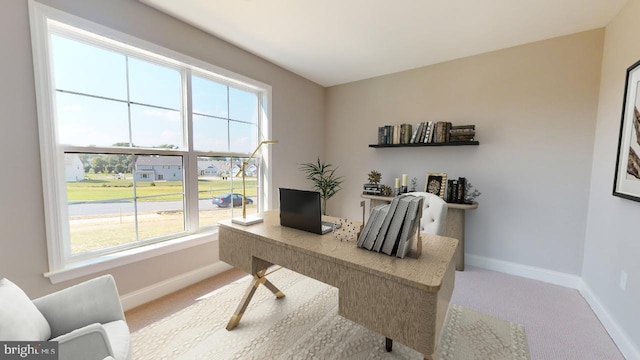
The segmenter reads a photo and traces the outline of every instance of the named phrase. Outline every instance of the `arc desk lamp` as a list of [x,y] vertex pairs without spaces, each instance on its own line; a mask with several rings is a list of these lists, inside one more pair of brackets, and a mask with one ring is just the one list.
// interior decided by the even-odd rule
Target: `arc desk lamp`
[[246,160],[242,162],[241,168],[236,175],[236,178],[241,172],[242,176],[242,185],[243,189],[242,196],[242,217],[237,217],[232,219],[232,223],[238,224],[246,226],[262,222],[265,221],[260,217],[255,215],[247,216],[246,211],[246,200],[245,169],[249,162],[260,148],[265,144],[276,144],[279,142],[276,140],[265,140],[260,142],[256,148]]

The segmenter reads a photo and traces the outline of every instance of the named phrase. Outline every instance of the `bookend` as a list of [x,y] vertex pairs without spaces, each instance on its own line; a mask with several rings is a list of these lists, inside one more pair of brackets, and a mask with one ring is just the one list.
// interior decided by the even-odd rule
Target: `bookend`
[[360,226],[359,230],[356,235],[356,239],[358,239],[359,238],[361,233],[364,228],[365,220],[365,202],[363,199],[360,203],[360,205],[362,209],[362,223]]
[[421,206],[418,211],[418,215],[417,213],[418,219],[416,235],[417,237],[416,242],[417,240],[416,247],[416,259],[419,259],[422,254],[422,249],[421,230],[421,226],[422,210],[422,206]]

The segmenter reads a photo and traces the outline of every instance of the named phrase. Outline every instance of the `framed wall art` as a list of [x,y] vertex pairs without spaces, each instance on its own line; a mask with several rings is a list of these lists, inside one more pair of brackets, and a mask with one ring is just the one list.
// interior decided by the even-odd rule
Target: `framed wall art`
[[426,177],[425,187],[424,191],[430,193],[437,195],[443,199],[445,194],[447,174],[445,173],[428,173]]
[[640,201],[640,92],[640,60],[627,69],[626,80],[619,137],[617,153],[616,168],[614,179],[613,195],[636,201]]

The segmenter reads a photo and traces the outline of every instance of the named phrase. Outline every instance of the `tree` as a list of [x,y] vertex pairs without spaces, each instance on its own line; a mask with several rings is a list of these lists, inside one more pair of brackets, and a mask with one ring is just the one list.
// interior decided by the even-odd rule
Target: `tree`
[[101,156],[96,156],[91,159],[91,164],[94,171],[94,173],[103,173],[105,170],[107,164],[108,164],[106,160]]

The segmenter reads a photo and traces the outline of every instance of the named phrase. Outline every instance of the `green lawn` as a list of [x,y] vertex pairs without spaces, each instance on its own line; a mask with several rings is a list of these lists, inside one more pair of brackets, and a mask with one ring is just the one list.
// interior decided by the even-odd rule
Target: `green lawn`
[[[127,174],[126,179],[117,179],[110,175],[94,174],[88,174],[86,179],[78,182],[67,182],[67,197],[69,202],[123,199],[133,199],[133,182],[131,174]],[[140,201],[175,200],[181,200],[183,191],[181,181],[158,181],[154,182],[136,181],[137,197],[144,197]],[[208,199],[231,190],[231,179],[207,178],[198,179],[199,199]],[[256,178],[246,178],[246,196],[256,196]],[[242,193],[242,179],[236,179],[233,183],[235,192]]]

